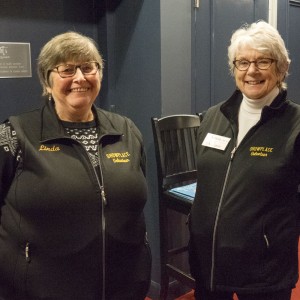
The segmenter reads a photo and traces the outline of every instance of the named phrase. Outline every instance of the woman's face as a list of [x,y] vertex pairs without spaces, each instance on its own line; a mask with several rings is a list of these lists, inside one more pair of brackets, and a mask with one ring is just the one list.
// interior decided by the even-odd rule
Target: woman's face
[[[283,75],[280,76],[276,71],[276,62],[274,61],[268,69],[264,70],[258,69],[254,63],[251,63],[249,67],[246,71],[240,71],[235,66],[234,71],[234,75],[237,86],[241,92],[251,99],[259,99],[265,96],[276,86],[278,82],[282,81]],[[273,58],[269,56],[260,52],[249,47],[243,47],[237,54],[235,60],[240,60],[255,61],[261,58]]]
[[[95,100],[99,92],[101,87],[101,82],[100,73],[99,69],[94,75],[84,75],[80,69],[81,68],[77,68],[75,73],[72,77],[62,78],[54,69],[50,74],[49,82],[52,86],[47,88],[48,93],[52,94],[52,98],[53,98],[55,102],[55,106],[58,116],[63,120],[68,120],[72,121],[72,116],[79,117],[80,119],[80,115],[86,115],[86,113],[91,111],[91,107]],[[78,66],[82,64],[82,62],[77,62],[69,61],[62,64],[70,64]]]

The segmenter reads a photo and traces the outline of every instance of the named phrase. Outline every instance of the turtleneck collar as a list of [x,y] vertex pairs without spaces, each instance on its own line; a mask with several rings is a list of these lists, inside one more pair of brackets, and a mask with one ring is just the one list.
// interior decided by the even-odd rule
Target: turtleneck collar
[[247,97],[247,96],[243,94],[243,99],[241,104],[241,108],[245,110],[250,113],[257,113],[261,112],[262,108],[265,106],[270,106],[273,101],[279,93],[279,89],[276,85],[271,92],[262,98],[258,99],[251,99]]

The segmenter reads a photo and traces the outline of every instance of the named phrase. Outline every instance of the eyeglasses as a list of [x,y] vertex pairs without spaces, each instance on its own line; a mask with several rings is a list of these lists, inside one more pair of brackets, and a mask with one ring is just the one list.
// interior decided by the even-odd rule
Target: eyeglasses
[[87,62],[80,65],[66,64],[59,65],[50,71],[52,71],[56,70],[56,71],[59,75],[61,78],[65,78],[74,76],[77,70],[78,67],[84,75],[95,75],[100,68],[100,66],[98,62]]
[[238,60],[234,60],[233,63],[236,68],[241,71],[246,71],[250,67],[251,63],[254,63],[255,67],[261,70],[267,70],[272,64],[272,63],[277,60],[270,58],[261,58],[254,61],[249,61],[244,59]]

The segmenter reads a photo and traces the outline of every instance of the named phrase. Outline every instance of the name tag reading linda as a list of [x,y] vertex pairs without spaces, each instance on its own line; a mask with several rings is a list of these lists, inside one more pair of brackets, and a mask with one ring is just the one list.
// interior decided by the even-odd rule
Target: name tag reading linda
[[231,138],[226,137],[210,133],[208,133],[205,138],[202,144],[204,146],[221,150],[225,150]]

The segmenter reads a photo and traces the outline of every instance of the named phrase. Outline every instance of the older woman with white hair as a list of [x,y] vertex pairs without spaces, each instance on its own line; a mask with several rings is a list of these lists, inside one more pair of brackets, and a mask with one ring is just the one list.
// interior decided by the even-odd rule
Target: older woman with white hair
[[288,100],[285,80],[290,62],[289,56],[283,40],[276,29],[263,20],[250,25],[246,25],[234,32],[228,50],[229,66],[236,83],[237,89],[229,99],[209,109],[206,114],[199,130],[197,144],[198,176],[197,190],[190,217],[190,265],[192,274],[196,281],[196,299],[207,300],[232,300],[235,292],[240,300],[289,300],[298,278],[298,219],[299,213],[298,186],[300,182],[300,106]]

